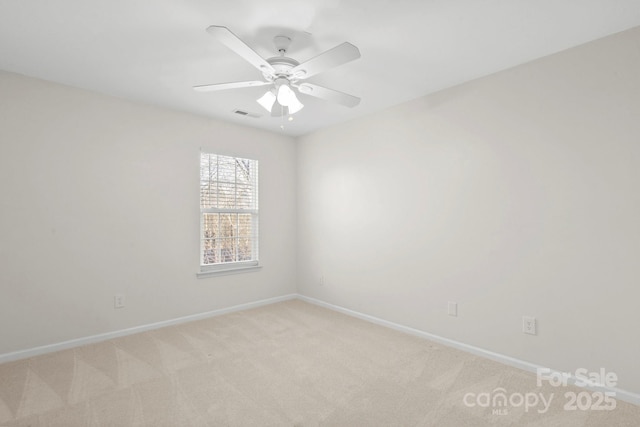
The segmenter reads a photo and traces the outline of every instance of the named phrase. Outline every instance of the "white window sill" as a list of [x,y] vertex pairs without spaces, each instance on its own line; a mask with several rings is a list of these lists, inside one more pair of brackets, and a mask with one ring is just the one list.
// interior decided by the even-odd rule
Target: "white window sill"
[[250,263],[248,264],[239,264],[221,265],[202,271],[201,271],[196,274],[198,279],[225,275],[236,274],[255,271],[259,270],[263,267],[256,263]]

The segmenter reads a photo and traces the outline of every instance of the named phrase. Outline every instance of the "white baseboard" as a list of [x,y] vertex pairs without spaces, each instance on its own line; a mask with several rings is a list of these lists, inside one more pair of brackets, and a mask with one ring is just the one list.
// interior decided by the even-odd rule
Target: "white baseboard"
[[[446,346],[454,348],[510,366],[534,373],[538,373],[538,369],[548,369],[548,368],[525,361],[477,347],[453,340],[389,321],[332,304],[313,298],[298,294],[297,298],[303,301],[339,312],[354,317],[376,324],[436,342]],[[640,394],[635,393],[620,389],[608,387],[595,386],[593,387],[582,387],[593,391],[610,392],[614,392],[617,399],[636,405],[640,406]],[[580,380],[573,375],[567,377],[567,382],[574,385]],[[557,374],[562,374],[558,371],[552,370],[548,373]]]
[[288,300],[296,299],[297,293],[242,304],[230,307],[182,317],[111,332],[80,338],[62,342],[4,354],[0,354],[0,363],[18,360],[53,352],[81,346],[111,339],[178,324],[218,316],[225,314],[254,308]]
[[[299,294],[289,294],[287,295],[246,303],[230,307],[182,317],[135,327],[62,342],[4,354],[0,354],[0,363],[8,362],[89,344],[187,322],[218,316],[225,314],[259,307],[289,300],[297,299],[326,308],[379,325],[426,339],[510,366],[534,373],[539,369],[547,369],[542,366],[436,335],[420,330],[392,322]],[[591,390],[615,392],[617,399],[640,406],[640,394],[616,388],[598,387],[584,387]],[[578,379],[572,376],[567,379],[569,383],[575,384]],[[558,373],[552,369],[551,373]]]

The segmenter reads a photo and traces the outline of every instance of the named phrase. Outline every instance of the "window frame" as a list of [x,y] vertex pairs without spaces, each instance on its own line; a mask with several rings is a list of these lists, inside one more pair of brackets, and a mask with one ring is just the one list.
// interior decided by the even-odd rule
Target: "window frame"
[[[232,155],[220,154],[215,152],[200,150],[199,181],[199,203],[200,207],[199,232],[199,270],[196,277],[201,278],[217,275],[232,274],[253,271],[261,268],[259,260],[259,160]],[[235,163],[239,160],[251,162],[251,166],[256,172],[253,176],[250,184],[253,192],[253,205],[252,209],[242,208],[222,208],[214,207],[203,208],[202,203],[202,175],[203,156],[216,156],[217,165],[220,158],[232,159]],[[205,214],[251,214],[251,260],[223,262],[208,264],[203,263],[205,255],[204,235],[205,229]],[[236,176],[233,184],[235,197],[237,201],[238,180],[236,168]],[[219,185],[220,181],[217,176],[215,181],[209,180]],[[220,195],[219,186],[216,190],[216,198]]]

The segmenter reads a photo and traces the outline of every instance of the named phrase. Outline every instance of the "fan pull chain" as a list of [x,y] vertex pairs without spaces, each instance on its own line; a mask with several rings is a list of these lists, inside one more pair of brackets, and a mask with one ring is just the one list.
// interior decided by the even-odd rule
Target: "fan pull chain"
[[281,111],[281,122],[280,129],[284,131],[285,127],[284,116],[284,106],[280,105]]

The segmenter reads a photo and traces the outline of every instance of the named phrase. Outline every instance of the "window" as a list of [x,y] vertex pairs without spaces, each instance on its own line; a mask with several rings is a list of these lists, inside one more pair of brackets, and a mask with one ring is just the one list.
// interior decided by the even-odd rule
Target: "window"
[[202,274],[256,267],[258,266],[258,161],[206,153],[201,153],[200,168],[200,239],[201,243],[200,258],[200,270]]

